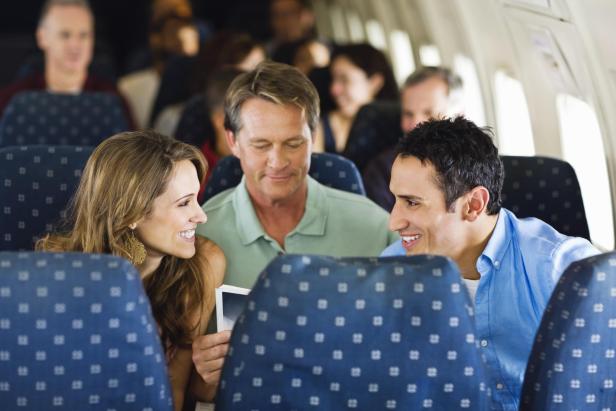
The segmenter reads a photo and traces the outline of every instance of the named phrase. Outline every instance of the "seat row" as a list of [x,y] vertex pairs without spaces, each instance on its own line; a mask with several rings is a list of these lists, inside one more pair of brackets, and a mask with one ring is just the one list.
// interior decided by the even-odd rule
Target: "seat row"
[[[83,167],[92,151],[90,147],[36,145],[0,148],[0,198],[4,199],[0,213],[0,250],[31,250],[38,236],[52,230],[52,225],[65,218],[65,209],[79,181]],[[501,156],[505,169],[505,180],[503,190],[503,205],[521,217],[536,217],[547,222],[561,232],[568,235],[589,238],[589,231],[578,181],[573,168],[564,161],[543,157],[523,157]],[[335,154],[315,153],[312,157],[309,173],[315,179],[328,186],[360,194],[365,194],[361,176],[351,161]],[[242,173],[239,162],[235,157],[227,157],[218,162],[205,189],[204,200],[209,199],[218,193],[239,183]]]
[[78,94],[60,94],[43,91],[24,91],[15,95],[4,110],[0,119],[0,147],[37,144],[96,146],[104,139],[121,131],[128,130],[130,122],[126,117],[126,113],[121,99],[118,95],[101,92],[85,92]]
[[[477,410],[500,409],[490,398],[493,387],[483,365],[481,346],[474,333],[472,305],[456,266],[445,257],[425,256],[384,258],[335,258],[305,255],[284,255],[274,260],[259,277],[234,328],[217,396],[217,410],[359,409],[400,409]],[[114,256],[73,253],[0,252],[0,400],[5,410],[34,409],[171,410],[170,393],[161,346],[138,272],[129,262]],[[559,280],[542,319],[526,371],[520,410],[615,409],[616,355],[616,253],[612,252],[582,260],[571,265]]]

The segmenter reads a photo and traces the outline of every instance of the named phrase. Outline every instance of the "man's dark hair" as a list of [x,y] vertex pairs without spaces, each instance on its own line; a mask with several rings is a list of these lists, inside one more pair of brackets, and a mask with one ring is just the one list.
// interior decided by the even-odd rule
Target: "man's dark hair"
[[443,81],[448,86],[448,93],[461,88],[463,84],[461,77],[459,76],[451,70],[445,67],[433,66],[425,66],[415,71],[409,75],[403,84],[402,89],[414,86],[427,80],[433,78],[437,78]]
[[403,157],[415,156],[425,165],[432,164],[436,171],[436,183],[445,195],[446,208],[450,209],[455,200],[477,186],[483,186],[488,190],[490,197],[487,207],[487,215],[497,214],[500,210],[502,202],[501,193],[504,177],[504,169],[496,147],[493,143],[491,134],[489,130],[480,128],[472,122],[462,117],[457,117],[452,119],[434,120],[423,122],[400,140],[397,147],[397,154]]

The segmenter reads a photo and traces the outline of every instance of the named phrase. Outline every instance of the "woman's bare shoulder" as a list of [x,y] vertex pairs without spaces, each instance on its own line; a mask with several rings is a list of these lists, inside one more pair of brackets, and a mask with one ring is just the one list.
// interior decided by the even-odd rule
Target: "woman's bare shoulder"
[[208,269],[203,271],[214,278],[214,283],[216,287],[222,284],[226,267],[226,258],[221,248],[212,241],[206,238],[198,236],[196,246],[197,252],[201,259],[205,261]]

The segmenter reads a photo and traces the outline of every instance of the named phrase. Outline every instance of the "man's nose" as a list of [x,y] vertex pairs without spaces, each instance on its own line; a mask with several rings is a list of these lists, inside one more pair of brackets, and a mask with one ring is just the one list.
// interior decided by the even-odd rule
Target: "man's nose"
[[286,156],[282,147],[273,147],[270,151],[268,155],[268,166],[275,169],[279,169],[285,167],[288,162]]
[[406,227],[406,222],[399,210],[398,201],[394,205],[390,214],[389,221],[389,231],[398,231]]

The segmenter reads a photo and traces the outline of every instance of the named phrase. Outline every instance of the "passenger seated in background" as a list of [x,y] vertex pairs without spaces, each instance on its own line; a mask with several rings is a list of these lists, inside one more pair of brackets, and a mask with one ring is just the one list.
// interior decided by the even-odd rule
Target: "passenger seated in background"
[[306,39],[298,48],[293,59],[292,65],[299,69],[303,74],[308,75],[314,68],[326,68],[330,63],[331,53],[329,45],[323,41],[318,39]]
[[271,58],[274,61],[291,65],[297,68],[304,74],[308,76],[313,69],[318,68],[326,68],[330,62],[330,47],[325,42],[315,38],[306,38],[298,41],[284,44],[279,47],[276,52]]
[[192,12],[192,7],[189,1],[185,0],[155,0],[152,5],[152,11],[150,27],[149,40],[152,56],[152,61],[153,67],[160,75],[164,70],[165,66],[171,57],[178,56],[195,56],[199,52],[200,44],[200,40],[198,28]]
[[[462,86],[462,79],[447,68],[426,66],[413,72],[405,81],[400,92],[401,106],[401,121],[400,126],[403,133],[407,133],[414,129],[417,125],[427,120],[455,114],[461,114],[456,97]],[[391,176],[391,168],[396,156],[396,146],[385,150],[367,164],[363,171],[364,184],[368,197],[388,211],[392,209],[395,199],[389,189],[389,184]]]
[[[258,64],[266,58],[263,47],[246,33],[232,32],[222,32],[215,35],[206,42],[190,70],[192,74],[189,93],[195,95],[204,92],[214,72],[223,68],[233,68],[244,71],[252,70]],[[173,134],[177,127],[186,101],[176,104],[168,105],[160,114],[155,123],[155,129],[167,134]]]
[[205,105],[204,110],[208,117],[211,128],[211,135],[203,136],[204,138],[201,148],[210,167],[209,167],[205,182],[208,180],[212,170],[216,165],[219,159],[225,156],[232,154],[226,140],[226,132],[224,124],[225,113],[224,112],[224,101],[226,92],[233,80],[244,71],[231,67],[226,67],[212,74],[205,90]]
[[321,123],[315,139],[315,152],[342,152],[346,147],[350,130],[357,113],[362,106],[375,100],[398,100],[398,91],[393,72],[384,54],[369,44],[352,44],[337,47],[332,54],[330,67],[332,78],[330,92],[337,106],[335,110],[323,114]]
[[313,38],[316,36],[315,23],[315,16],[309,0],[270,0],[270,25],[273,37],[266,45],[267,55],[272,56],[276,54],[278,47],[290,43],[296,42],[308,38]]
[[225,259],[220,249],[211,241],[195,236],[195,228],[207,219],[197,201],[197,193],[208,166],[197,148],[151,131],[121,133],[107,139],[96,148],[87,163],[73,204],[71,227],[67,232],[51,234],[39,241],[36,249],[46,251],[69,251],[112,254],[129,259],[138,269],[151,304],[165,352],[176,410],[181,410],[192,367],[191,344],[195,336],[203,334],[214,304],[214,290],[222,281],[225,268]]
[[536,330],[556,282],[570,263],[599,252],[586,240],[560,234],[547,224],[535,218],[519,219],[511,212],[501,207],[501,191],[504,175],[503,166],[490,136],[467,119],[459,117],[455,119],[435,120],[422,123],[400,141],[392,170],[390,188],[396,199],[390,218],[390,229],[399,233],[402,239],[386,249],[381,256],[435,254],[450,257],[457,263],[474,304],[476,334],[487,361],[493,397],[508,410],[517,410],[526,365]]
[[169,61],[180,56],[196,56],[199,51],[200,43],[198,28],[194,19],[190,3],[186,0],[154,0],[151,7],[151,16],[148,35],[149,49],[141,51],[132,58],[136,61],[130,64],[139,64],[139,70],[130,72],[119,80],[118,86],[129,102],[139,128],[144,128],[148,126],[156,96],[159,89],[162,75]]
[[[87,0],[47,0],[43,6],[36,33],[37,46],[44,52],[44,73],[35,73],[12,84],[0,91],[0,116],[12,97],[20,92],[30,90],[46,90],[57,93],[77,94],[83,91],[110,92],[108,93],[119,94],[114,84],[99,79],[88,73],[88,67],[92,58],[94,42],[93,15]],[[133,121],[128,106],[125,102],[125,109],[128,120]]]
[[205,42],[200,52],[197,60],[193,69],[191,87],[195,93],[199,93],[208,87],[208,82],[213,74],[225,68],[232,68],[243,71],[249,71],[253,69],[266,58],[265,51],[262,45],[246,33],[233,31],[222,31],[215,34]]
[[[210,199],[203,207],[212,219],[207,228],[198,230],[198,235],[206,235],[221,247],[228,259],[225,284],[251,288],[260,273],[273,258],[284,253],[307,253],[337,256],[375,256],[398,236],[386,231],[387,213],[365,197],[333,189],[322,185],[307,175],[310,165],[313,137],[319,119],[319,98],[314,86],[299,70],[285,64],[265,62],[252,71],[238,76],[228,89],[225,101],[225,126],[227,130],[227,141],[234,155],[239,158],[244,175],[239,185]],[[211,399],[215,394],[230,335],[228,331],[199,337],[193,345],[193,358],[197,370],[203,379],[200,389],[202,399]]]

